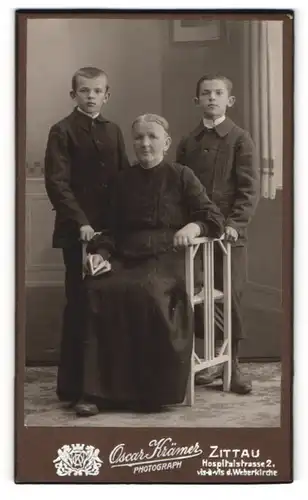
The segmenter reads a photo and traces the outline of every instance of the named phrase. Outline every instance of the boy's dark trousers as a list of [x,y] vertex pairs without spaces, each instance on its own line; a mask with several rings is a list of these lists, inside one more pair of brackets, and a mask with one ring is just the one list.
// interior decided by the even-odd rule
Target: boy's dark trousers
[[60,400],[74,402],[78,400],[82,392],[83,370],[83,339],[85,328],[85,305],[83,281],[82,270],[82,247],[80,242],[76,242],[69,246],[62,249],[65,268],[65,290],[66,302],[63,317],[61,347],[57,381],[57,394]]

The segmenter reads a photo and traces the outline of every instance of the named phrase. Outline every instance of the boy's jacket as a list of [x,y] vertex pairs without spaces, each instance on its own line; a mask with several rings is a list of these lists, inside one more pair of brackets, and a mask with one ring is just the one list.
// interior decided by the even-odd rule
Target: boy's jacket
[[107,208],[107,188],[117,172],[129,166],[125,151],[123,137],[119,127],[100,115],[94,120],[75,109],[71,114],[50,128],[45,157],[45,184],[47,193],[56,213],[53,243],[53,247],[66,247],[77,241],[79,237],[79,229],[81,225],[91,225],[96,232],[102,229]]
[[236,229],[239,235],[237,245],[243,245],[247,237],[247,228],[255,212],[258,203],[260,190],[258,165],[255,147],[249,133],[238,127],[231,119],[227,118],[213,129],[206,129],[202,121],[187,137],[182,139],[177,149],[176,161],[191,168],[206,188],[208,196],[220,209],[226,219],[226,224]]

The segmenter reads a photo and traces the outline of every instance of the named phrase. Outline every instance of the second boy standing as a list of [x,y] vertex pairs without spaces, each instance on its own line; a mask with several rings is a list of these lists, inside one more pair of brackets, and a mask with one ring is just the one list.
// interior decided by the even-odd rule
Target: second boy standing
[[[232,82],[223,75],[205,75],[197,81],[195,103],[201,107],[203,114],[202,120],[196,128],[185,138],[180,143],[177,150],[177,161],[190,167],[199,178],[206,188],[208,195],[219,208],[225,217],[225,237],[233,246],[231,255],[232,281],[232,363],[231,391],[242,394],[249,393],[252,388],[250,380],[244,378],[240,372],[238,362],[239,342],[245,337],[242,318],[241,303],[246,276],[246,262],[247,228],[255,212],[259,197],[259,175],[256,158],[255,146],[248,132],[238,126],[226,116],[226,110],[234,105],[235,98],[232,94]],[[222,268],[222,259],[220,254],[215,254],[215,286],[221,289],[223,277]],[[211,374],[205,373],[197,376],[196,381],[200,383],[209,383],[222,375],[222,367],[214,369]]]

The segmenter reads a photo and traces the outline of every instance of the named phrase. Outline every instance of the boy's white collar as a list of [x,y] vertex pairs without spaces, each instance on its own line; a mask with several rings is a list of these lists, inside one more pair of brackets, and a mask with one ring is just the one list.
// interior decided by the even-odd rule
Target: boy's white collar
[[94,115],[92,115],[88,113],[87,113],[84,111],[79,107],[77,107],[77,110],[83,114],[93,119],[97,118],[98,117],[100,113],[99,112]]
[[222,117],[218,118],[215,120],[211,120],[204,117],[203,118],[203,123],[206,128],[210,129],[215,127],[224,121],[226,117],[223,115]]

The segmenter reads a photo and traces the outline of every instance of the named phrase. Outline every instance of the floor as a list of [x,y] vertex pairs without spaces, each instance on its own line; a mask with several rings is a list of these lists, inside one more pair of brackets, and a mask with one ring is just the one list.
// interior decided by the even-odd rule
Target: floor
[[281,376],[280,363],[242,363],[241,368],[243,373],[250,374],[253,380],[253,391],[250,395],[242,396],[230,393],[224,393],[219,382],[212,386],[196,386],[196,399],[193,407],[181,406],[172,407],[161,413],[144,415],[125,412],[112,412],[104,413],[88,418],[76,418],[74,411],[68,408],[57,400],[55,392],[56,380],[56,367],[26,367],[25,397],[25,426],[76,426],[137,427],[219,427],[280,427],[280,384]]

